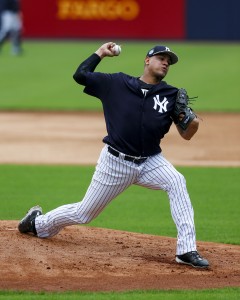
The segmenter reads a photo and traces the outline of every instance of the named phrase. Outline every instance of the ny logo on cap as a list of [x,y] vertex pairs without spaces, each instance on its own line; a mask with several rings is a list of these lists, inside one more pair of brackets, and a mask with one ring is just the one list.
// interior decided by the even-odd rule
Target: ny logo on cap
[[171,50],[167,47],[165,47],[166,52],[167,51],[169,51]]

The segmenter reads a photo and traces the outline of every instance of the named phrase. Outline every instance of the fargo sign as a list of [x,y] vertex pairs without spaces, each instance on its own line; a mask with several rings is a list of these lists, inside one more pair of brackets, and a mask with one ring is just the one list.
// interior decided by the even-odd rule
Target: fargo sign
[[21,0],[24,26],[24,36],[35,38],[130,38],[151,39],[155,38],[160,39],[168,38],[175,39],[181,39],[185,37],[185,5],[184,7],[185,0],[173,0],[169,1],[163,0],[50,0],[43,0],[39,1],[27,0]]
[[139,14],[140,10],[140,5],[137,0],[103,0],[99,1],[95,0],[73,0],[75,1],[67,0],[57,0],[57,16],[59,20],[68,20],[66,19],[75,20],[129,20],[133,20],[137,18]]

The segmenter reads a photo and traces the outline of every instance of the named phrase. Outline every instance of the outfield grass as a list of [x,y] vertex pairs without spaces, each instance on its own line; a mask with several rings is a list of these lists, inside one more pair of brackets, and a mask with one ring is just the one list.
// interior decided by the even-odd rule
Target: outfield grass
[[[99,101],[83,94],[83,88],[75,83],[72,76],[79,64],[100,46],[104,41],[24,41],[24,55],[20,57],[12,57],[9,53],[9,44],[5,45],[0,56],[0,72],[1,82],[0,109],[11,110],[101,110],[101,105]],[[180,57],[179,63],[171,67],[169,74],[166,78],[167,82],[178,87],[183,87],[187,89],[190,96],[199,96],[193,107],[196,111],[221,111],[240,112],[239,91],[240,65],[240,44],[218,43],[177,43],[161,41],[135,42],[131,41],[116,41],[122,44],[122,54],[118,57],[104,59],[98,67],[97,71],[108,72],[124,72],[138,77],[142,73],[144,56],[151,47],[158,43],[166,44],[174,50]]]
[[[0,165],[0,192],[1,196],[0,209],[0,219],[21,219],[29,207],[40,204],[45,212],[61,205],[80,201],[83,197],[90,182],[95,167],[79,166],[28,166]],[[189,191],[195,211],[195,219],[197,230],[197,240],[202,241],[210,241],[234,244],[240,244],[239,230],[240,226],[239,211],[239,190],[240,168],[196,168],[184,167],[178,168],[186,177]],[[169,201],[165,192],[149,190],[138,186],[133,186],[117,197],[89,226],[108,228],[165,236],[176,237],[176,230],[170,214]]]
[[202,290],[188,291],[183,290],[175,291],[138,291],[115,293],[79,293],[75,292],[57,293],[38,293],[18,292],[20,293],[12,292],[0,292],[0,299],[9,300],[63,300],[74,300],[78,299],[87,300],[116,300],[114,299],[123,300],[157,300],[161,299],[166,300],[228,300],[239,300],[239,295],[240,289],[236,288],[227,288],[223,289]]

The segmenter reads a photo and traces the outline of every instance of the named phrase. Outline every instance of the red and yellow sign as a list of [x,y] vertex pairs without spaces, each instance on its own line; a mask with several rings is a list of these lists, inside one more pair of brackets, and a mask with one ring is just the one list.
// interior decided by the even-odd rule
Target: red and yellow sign
[[93,20],[91,21],[100,20],[107,20],[111,21],[116,20],[123,20],[130,21],[136,19],[139,15],[140,10],[140,6],[137,0],[100,0],[102,1],[94,0],[87,1],[85,0],[57,0],[57,16],[59,20]]
[[22,0],[22,8],[24,20],[24,36],[36,38],[137,38],[146,39],[156,38],[161,39],[179,39],[184,38],[185,0],[173,0],[169,1],[163,0],[43,0],[39,1],[27,0]]

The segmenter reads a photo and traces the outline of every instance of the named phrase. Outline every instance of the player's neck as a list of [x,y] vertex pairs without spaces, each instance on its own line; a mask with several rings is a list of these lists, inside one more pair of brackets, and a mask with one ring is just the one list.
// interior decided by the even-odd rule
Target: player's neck
[[151,76],[146,75],[148,74],[144,74],[140,76],[139,79],[144,82],[148,84],[158,84],[160,83],[162,78],[158,78]]

